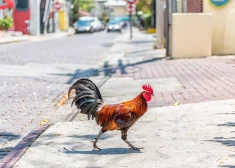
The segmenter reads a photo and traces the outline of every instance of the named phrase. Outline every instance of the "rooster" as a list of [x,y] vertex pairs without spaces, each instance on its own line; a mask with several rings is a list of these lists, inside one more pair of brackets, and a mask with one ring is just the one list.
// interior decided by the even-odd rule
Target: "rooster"
[[153,90],[151,86],[146,84],[142,86],[143,90],[139,95],[133,99],[119,104],[107,104],[105,105],[100,92],[98,88],[92,81],[88,79],[83,78],[76,81],[70,88],[68,92],[70,96],[71,90],[75,89],[75,93],[76,95],[73,100],[71,106],[75,103],[80,112],[88,115],[88,121],[91,117],[96,120],[96,123],[102,127],[93,144],[94,149],[100,149],[96,144],[101,135],[107,131],[117,130],[121,130],[121,136],[122,140],[126,142],[130,147],[130,149],[137,150],[144,149],[142,148],[138,148],[131,144],[127,139],[127,132],[132,125],[147,111],[147,102],[150,101],[153,94]]

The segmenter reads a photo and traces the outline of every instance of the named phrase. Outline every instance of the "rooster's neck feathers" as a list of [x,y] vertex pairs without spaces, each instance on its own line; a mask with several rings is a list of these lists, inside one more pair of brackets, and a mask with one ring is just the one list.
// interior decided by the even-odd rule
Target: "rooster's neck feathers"
[[137,97],[133,98],[135,99],[130,100],[128,104],[131,106],[134,106],[134,110],[132,111],[134,111],[138,114],[136,115],[142,116],[147,110],[147,103],[144,97],[143,98],[143,93],[145,92],[140,93]]

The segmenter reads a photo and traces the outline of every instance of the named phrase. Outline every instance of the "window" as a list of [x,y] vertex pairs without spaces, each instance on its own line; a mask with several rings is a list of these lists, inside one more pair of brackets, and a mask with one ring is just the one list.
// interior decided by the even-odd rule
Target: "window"
[[16,0],[16,9],[21,10],[27,10],[29,7],[29,0]]

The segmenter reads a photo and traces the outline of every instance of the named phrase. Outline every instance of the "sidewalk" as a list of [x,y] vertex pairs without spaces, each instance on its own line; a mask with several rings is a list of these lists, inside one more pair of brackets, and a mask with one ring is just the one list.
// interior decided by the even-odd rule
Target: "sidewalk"
[[22,32],[8,32],[0,31],[0,44],[4,44],[18,42],[28,41],[30,40],[30,36],[28,35],[23,35]]
[[155,108],[150,108],[148,112],[138,121],[134,125],[130,130],[128,134],[128,139],[138,147],[145,147],[141,152],[129,150],[127,145],[122,141],[119,131],[108,132],[101,136],[98,146],[104,150],[99,151],[93,151],[92,141],[98,133],[100,128],[96,125],[95,121],[59,122],[49,127],[33,144],[27,151],[25,155],[16,163],[15,168],[45,168],[60,167],[77,168],[98,167],[107,168],[112,167],[117,168],[121,167],[136,168],[154,167],[169,168],[212,168],[221,167],[232,168],[235,164],[234,124],[233,119],[235,105],[234,100],[212,102]]
[[4,44],[20,42],[27,41],[38,41],[54,39],[64,37],[69,36],[74,34],[74,30],[75,29],[71,28],[66,32],[64,32],[50,33],[45,35],[37,36],[23,35],[19,33],[12,32],[2,33],[0,35],[0,44]]
[[[47,125],[40,126],[23,139],[21,143],[0,163],[0,167],[8,162],[7,166],[15,164],[16,168],[45,167],[133,167],[176,167],[180,168],[189,167],[208,167],[212,168],[217,167],[224,167],[228,168],[235,167],[235,141],[234,137],[235,125],[234,121],[235,93],[235,78],[234,57],[216,57],[192,59],[166,60],[164,56],[165,50],[153,50],[153,44],[154,40],[153,35],[147,35],[135,29],[132,42],[130,41],[128,33],[123,34],[120,38],[115,41],[115,45],[111,48],[104,62],[104,73],[100,76],[91,76],[90,78],[101,87],[100,90],[103,97],[107,103],[115,103],[135,97],[141,90],[142,83],[150,83],[153,87],[155,91],[155,99],[149,103],[150,107],[147,113],[138,121],[134,125],[130,130],[127,138],[138,147],[145,147],[139,152],[129,150],[126,144],[121,140],[119,131],[108,132],[103,135],[97,145],[104,149],[100,151],[92,151],[92,142],[98,133],[100,128],[95,123],[95,121],[87,121],[87,117],[77,113],[76,109],[70,107],[71,100],[67,102],[64,106],[60,107],[56,114],[47,117],[51,124],[47,130]],[[27,151],[27,147],[36,139],[36,140]],[[23,156],[16,164],[15,163],[23,154]],[[176,106],[171,106],[177,102]],[[36,138],[41,134],[37,140]]]

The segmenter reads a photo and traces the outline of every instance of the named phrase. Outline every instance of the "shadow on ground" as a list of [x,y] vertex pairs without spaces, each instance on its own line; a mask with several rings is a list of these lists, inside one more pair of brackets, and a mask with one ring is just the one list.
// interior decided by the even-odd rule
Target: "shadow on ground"
[[235,137],[226,138],[224,137],[215,137],[214,140],[210,140],[208,141],[220,143],[227,146],[232,147],[230,146],[235,146]]
[[134,66],[152,62],[157,61],[159,61],[166,58],[151,58],[153,59],[148,59],[146,60],[134,63],[126,64],[123,63],[124,61],[120,59],[119,61],[118,59],[118,65],[116,66],[111,66],[108,61],[104,62],[104,63],[103,67],[99,68],[92,68],[84,70],[77,69],[73,74],[52,74],[50,75],[61,76],[70,76],[70,79],[65,83],[67,84],[71,84],[76,80],[80,78],[86,77],[87,78],[99,76],[101,75],[101,72],[104,76],[105,77],[111,77],[112,75],[113,74],[117,72],[119,69],[122,75],[137,73],[135,72],[141,71],[141,68],[135,68],[135,71],[133,71],[129,72],[125,69],[129,67],[134,67]]
[[[44,139],[42,140],[38,143],[34,143],[35,148],[36,147],[41,146],[46,146],[48,147],[53,144],[53,146],[60,146],[59,148],[63,147],[62,149],[58,149],[58,152],[68,154],[82,154],[101,155],[118,155],[123,154],[138,153],[142,153],[141,151],[133,150],[132,150],[128,148],[105,148],[105,146],[103,146],[102,150],[93,150],[93,142],[97,136],[97,135],[92,134],[80,135],[67,135],[65,136],[61,134],[55,134],[51,133],[49,134],[45,134],[40,137]],[[100,138],[97,144],[99,147],[99,142],[117,135],[103,134]],[[74,144],[72,139],[77,139],[76,142],[80,142],[78,144]],[[116,140],[118,141],[122,141],[121,138],[119,136],[116,138],[120,138]],[[60,139],[58,140],[54,140],[52,139]]]
[[[234,146],[235,146],[235,137],[226,137],[220,136],[222,137],[214,137],[214,138],[213,140],[209,140],[207,141],[214,142],[220,143],[229,147]],[[227,122],[223,124],[217,124],[217,126],[222,127],[233,127],[235,126],[235,122]],[[235,132],[233,131],[232,131],[230,132]]]
[[235,126],[235,122],[228,122],[224,124],[219,124],[216,126],[221,126],[234,127]]
[[4,147],[4,144],[9,141],[13,141],[18,139],[22,137],[18,134],[11,133],[7,132],[0,132],[0,146],[1,144],[0,153],[0,160],[1,160],[7,155],[15,148],[11,146]]
[[142,153],[141,151],[131,150],[127,148],[107,148],[100,150],[82,150],[68,149],[64,147],[65,148],[61,151],[62,150],[58,150],[58,152],[62,152],[68,154],[83,154],[100,155],[118,155],[123,154],[138,153]]

